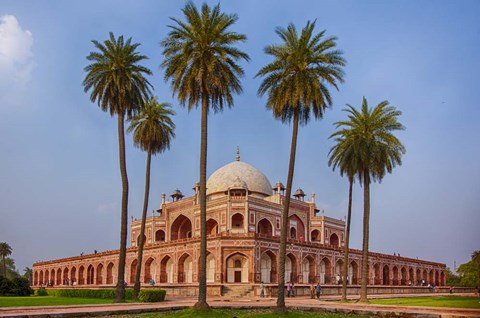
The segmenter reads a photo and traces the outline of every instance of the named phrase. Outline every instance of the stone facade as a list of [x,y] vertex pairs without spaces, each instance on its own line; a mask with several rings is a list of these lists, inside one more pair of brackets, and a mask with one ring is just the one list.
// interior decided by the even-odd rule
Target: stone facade
[[[277,267],[285,187],[279,182],[272,187],[265,175],[250,165],[240,161],[237,154],[237,160],[217,170],[207,181],[207,250],[207,283],[212,286],[243,283],[256,284],[262,281],[267,284],[276,284],[278,277]],[[148,285],[152,279],[159,285],[169,286],[196,285],[198,280],[200,221],[200,209],[198,203],[199,188],[196,183],[193,196],[185,198],[179,190],[173,191],[170,202],[163,193],[161,207],[146,220],[145,242],[141,280],[142,284]],[[342,274],[345,222],[326,216],[316,208],[314,193],[308,202],[303,191],[298,188],[290,203],[286,267],[285,279],[299,285],[319,282],[323,284],[338,284]],[[62,259],[33,263],[33,286],[41,286],[47,282],[54,286],[72,285],[79,286],[85,285],[98,287],[115,285],[118,265],[118,251],[108,251]],[[445,285],[446,265],[440,263],[370,252],[369,257],[369,285],[401,286],[425,284]],[[131,245],[127,251],[125,280],[130,285],[134,283],[137,252],[141,220],[131,220]],[[362,253],[358,250],[350,249],[348,283],[355,285],[360,283]]]

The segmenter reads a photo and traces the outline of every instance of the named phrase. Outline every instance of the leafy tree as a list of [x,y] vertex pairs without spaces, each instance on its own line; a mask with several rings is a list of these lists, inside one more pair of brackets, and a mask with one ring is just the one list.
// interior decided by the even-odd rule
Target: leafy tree
[[256,76],[264,77],[258,91],[259,95],[269,94],[266,107],[272,111],[274,117],[285,123],[293,122],[293,126],[289,165],[285,199],[282,217],[282,223],[279,259],[279,281],[277,305],[277,312],[285,312],[285,264],[289,209],[295,162],[296,146],[299,124],[306,125],[309,121],[311,111],[316,119],[322,118],[326,107],[331,106],[332,102],[327,85],[330,85],[338,89],[337,82],[343,82],[343,71],[341,67],[345,65],[345,61],[342,57],[342,52],[335,49],[336,45],[336,38],[332,37],[324,39],[325,31],[314,34],[315,23],[309,21],[299,35],[294,25],[290,23],[286,29],[278,27],[276,32],[283,42],[277,45],[270,45],[265,48],[265,53],[273,57],[273,61],[260,69]]
[[246,40],[247,36],[227,30],[238,20],[237,14],[228,15],[220,11],[219,3],[211,9],[205,2],[199,12],[193,2],[188,1],[182,11],[186,20],[185,22],[175,18],[170,19],[176,24],[169,26],[171,30],[168,35],[161,43],[165,60],[161,65],[165,70],[165,80],[170,81],[173,92],[177,97],[181,105],[188,107],[189,111],[201,104],[200,173],[199,192],[200,214],[200,250],[199,273],[199,289],[198,300],[194,308],[198,310],[210,309],[206,301],[207,294],[206,275],[206,184],[208,114],[211,108],[215,112],[222,111],[224,106],[233,107],[233,94],[243,92],[238,77],[243,76],[244,70],[236,63],[240,60],[249,60],[249,56],[233,45]]
[[119,144],[119,160],[122,185],[121,224],[118,273],[115,302],[125,302],[125,289],[124,282],[127,236],[128,208],[128,179],[126,167],[126,162],[124,128],[124,120],[126,115],[128,119],[143,108],[144,102],[151,94],[151,86],[144,75],[151,75],[151,71],[147,68],[138,64],[148,57],[138,54],[136,50],[140,44],[131,42],[131,37],[125,42],[123,36],[116,38],[111,32],[109,38],[102,43],[94,40],[92,42],[98,51],[91,52],[86,58],[93,63],[83,68],[87,74],[83,82],[85,92],[91,91],[90,96],[91,102],[96,102],[103,111],[109,112],[111,116],[117,115],[118,136]]
[[457,271],[459,275],[460,279],[460,285],[468,287],[475,287],[480,286],[480,250],[472,252],[471,259],[469,262],[460,265]]
[[32,269],[28,267],[25,267],[24,269],[24,273],[23,277],[24,277],[28,279],[30,283],[32,283],[33,273]]
[[12,251],[12,249],[11,247],[8,243],[4,242],[0,242],[0,255],[2,258],[3,264],[2,269],[2,273],[3,277],[7,277],[7,273],[6,262],[5,260],[7,256],[11,255]]
[[405,148],[398,138],[393,135],[393,131],[406,129],[397,119],[402,114],[394,106],[390,106],[388,101],[383,101],[371,110],[368,106],[367,100],[363,97],[361,112],[348,104],[345,110],[348,114],[348,120],[335,123],[337,130],[332,137],[343,139],[342,152],[351,160],[359,181],[363,184],[364,192],[363,244],[360,301],[367,302],[368,259],[370,204],[370,181],[381,181],[387,172],[390,173],[396,165],[401,165],[401,157],[405,152]]
[[[343,137],[337,137],[335,138],[336,144],[331,149],[329,153],[330,157],[328,162],[329,166],[333,166],[333,170],[338,167],[342,177],[345,173],[347,175],[349,182],[349,195],[347,217],[347,225],[345,237],[345,244],[343,277],[348,277],[349,255],[349,245],[351,222],[352,200],[352,194],[354,178],[358,168],[354,165],[356,164],[347,148],[347,140]],[[342,285],[342,301],[347,301],[347,280],[343,278]],[[329,137],[332,138],[336,136],[334,134]]]
[[450,268],[447,267],[446,272],[446,284],[449,286],[460,286],[460,277],[452,272]]
[[150,182],[150,172],[151,156],[169,149],[171,140],[175,137],[174,131],[175,125],[170,117],[176,114],[167,103],[159,103],[154,96],[146,104],[142,112],[132,118],[131,123],[127,132],[133,133],[134,143],[140,149],[147,152],[146,171],[144,202],[142,216],[141,227],[136,270],[136,277],[134,287],[134,299],[137,300],[140,290],[140,278],[142,262],[146,219],[148,206]]

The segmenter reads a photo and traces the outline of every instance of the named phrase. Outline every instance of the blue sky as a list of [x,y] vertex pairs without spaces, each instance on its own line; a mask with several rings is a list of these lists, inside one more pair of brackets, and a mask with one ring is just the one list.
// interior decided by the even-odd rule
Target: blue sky
[[[294,185],[309,194],[315,191],[317,206],[332,217],[343,218],[346,213],[348,182],[327,166],[327,154],[333,143],[327,137],[334,131],[332,123],[345,118],[344,104],[359,106],[364,95],[372,107],[385,99],[404,113],[400,119],[407,129],[397,134],[407,149],[402,165],[372,188],[370,248],[374,251],[442,262],[450,266],[468,261],[472,252],[480,248],[480,155],[478,121],[480,116],[478,76],[480,69],[480,1],[220,1],[223,12],[238,14],[239,20],[232,30],[246,34],[248,40],[239,46],[251,56],[251,63],[244,63],[243,94],[235,98],[235,107],[209,117],[208,174],[235,159],[235,146],[240,146],[242,160],[265,172],[272,184],[281,179],[286,184],[291,128],[276,121],[265,107],[265,98],[256,95],[260,80],[253,77],[271,59],[262,52],[266,45],[280,42],[273,30],[293,22],[300,29],[309,20],[317,20],[317,32],[326,29],[327,36],[338,36],[338,45],[347,61],[345,82],[337,91],[332,88],[333,107],[326,111],[324,118],[300,129]],[[121,189],[120,182],[116,120],[91,103],[81,84],[85,75],[86,57],[94,48],[91,40],[104,41],[110,31],[142,44],[137,50],[150,58],[144,64],[154,72],[150,80],[160,101],[171,102],[176,112],[177,136],[170,150],[153,159],[150,210],[159,207],[162,192],[169,194],[177,187],[190,196],[192,186],[198,179],[199,133],[199,112],[182,109],[174,98],[159,66],[163,59],[159,43],[168,33],[169,17],[181,18],[182,1],[2,1],[0,11],[0,240],[7,242],[13,247],[13,256],[20,271],[34,262],[118,248]],[[127,135],[127,165],[130,183],[129,214],[140,218],[143,201],[145,154],[134,147]],[[363,190],[357,185],[355,189],[352,228],[352,247],[361,249]]]

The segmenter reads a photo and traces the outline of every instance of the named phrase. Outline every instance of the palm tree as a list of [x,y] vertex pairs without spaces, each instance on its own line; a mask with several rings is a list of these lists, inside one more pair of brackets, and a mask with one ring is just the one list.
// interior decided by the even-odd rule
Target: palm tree
[[[347,175],[349,182],[349,189],[347,219],[347,225],[345,237],[345,247],[343,275],[344,278],[348,276],[349,256],[349,245],[351,222],[352,198],[352,194],[354,179],[356,171],[355,162],[348,151],[345,147],[347,142],[344,138],[334,133],[329,138],[335,137],[336,144],[331,149],[329,152],[330,157],[328,162],[329,166],[333,166],[333,170],[338,167],[340,170],[341,177],[345,174]],[[347,301],[347,280],[343,278],[342,285],[342,301]]]
[[133,132],[134,144],[142,150],[147,152],[146,171],[144,201],[140,234],[140,238],[138,248],[138,254],[136,270],[136,275],[134,287],[134,300],[138,299],[138,295],[140,290],[140,277],[142,262],[144,242],[145,227],[148,205],[150,181],[150,172],[151,156],[169,149],[171,140],[175,137],[174,131],[175,125],[169,116],[176,115],[174,111],[170,109],[170,104],[166,103],[159,103],[154,96],[146,104],[141,113],[133,117],[130,125],[127,130],[129,133]]
[[119,147],[119,158],[122,183],[121,226],[117,285],[116,289],[115,302],[125,302],[125,291],[124,280],[127,237],[128,208],[128,180],[126,168],[126,162],[124,128],[125,115],[129,118],[143,108],[144,102],[151,94],[151,85],[144,75],[151,75],[151,71],[147,68],[137,64],[148,57],[139,54],[135,51],[140,44],[131,42],[131,37],[125,42],[122,35],[115,39],[114,33],[110,33],[109,39],[101,43],[97,41],[92,41],[97,51],[90,53],[86,58],[93,63],[83,68],[87,74],[83,82],[85,92],[91,91],[90,98],[92,102],[96,102],[103,111],[109,112],[111,116],[117,115],[117,119]]
[[33,272],[31,268],[27,267],[25,267],[24,270],[24,274],[23,276],[29,280],[27,281],[29,281],[31,285],[32,283]]
[[397,165],[401,165],[401,157],[405,152],[405,148],[398,138],[393,135],[393,131],[406,129],[397,119],[402,114],[394,106],[390,106],[388,101],[383,101],[371,110],[368,106],[367,100],[363,98],[362,108],[360,112],[348,104],[345,110],[348,114],[348,120],[335,123],[337,129],[342,128],[332,135],[342,139],[342,152],[350,161],[358,178],[364,189],[363,245],[360,302],[367,302],[368,258],[369,232],[370,204],[370,181],[381,181],[387,172],[391,173],[393,168]]
[[207,4],[203,4],[200,13],[192,2],[188,1],[183,10],[186,22],[171,18],[175,23],[168,35],[161,43],[165,60],[161,65],[165,70],[165,81],[170,80],[173,92],[177,97],[182,106],[187,106],[189,111],[201,104],[200,188],[199,192],[200,214],[200,251],[199,274],[199,289],[198,302],[194,305],[197,310],[209,309],[206,299],[206,177],[207,155],[207,121],[210,108],[215,112],[223,110],[224,106],[233,107],[233,94],[243,92],[238,77],[243,76],[244,71],[236,62],[242,59],[248,61],[249,56],[232,45],[246,40],[246,36],[228,30],[238,19],[237,14],[228,15],[221,12],[219,3],[211,9]]
[[12,249],[10,245],[8,243],[4,242],[0,242],[0,254],[2,257],[3,269],[2,274],[3,272],[3,277],[7,278],[7,270],[6,261],[6,257],[12,254]]
[[286,246],[289,207],[294,170],[297,136],[299,123],[305,125],[309,122],[311,110],[316,119],[322,118],[326,107],[331,106],[332,102],[327,86],[328,84],[338,89],[337,82],[343,82],[343,71],[341,67],[345,65],[345,61],[342,57],[342,52],[335,49],[336,43],[336,38],[332,37],[324,39],[325,31],[314,34],[315,22],[308,21],[298,37],[296,27],[290,23],[286,29],[277,27],[276,32],[283,42],[279,45],[270,45],[265,48],[265,53],[272,56],[275,60],[262,68],[255,77],[265,76],[258,90],[259,96],[268,93],[267,108],[272,110],[274,117],[285,123],[293,121],[293,127],[286,193],[282,217],[283,221],[281,232],[279,263],[279,281],[277,305],[277,311],[282,312],[286,311],[284,290],[285,282],[285,268]]

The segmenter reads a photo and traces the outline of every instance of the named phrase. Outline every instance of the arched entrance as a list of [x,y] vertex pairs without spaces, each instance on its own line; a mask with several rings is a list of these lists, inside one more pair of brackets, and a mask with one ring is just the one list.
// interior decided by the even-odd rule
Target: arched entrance
[[315,264],[314,260],[312,256],[308,255],[303,259],[302,264],[302,278],[303,278],[302,282],[305,283],[314,283],[315,279]]
[[39,284],[42,285],[44,284],[44,275],[43,271],[40,271],[39,278],[40,276],[39,280]]
[[[131,264],[130,267],[130,279],[129,283],[133,285],[136,281],[136,273],[137,259],[134,259]],[[141,280],[140,281],[141,283]]]
[[313,230],[311,233],[311,240],[312,242],[321,241],[321,237],[320,232],[319,230]]
[[249,264],[248,258],[244,254],[240,253],[236,253],[228,257],[227,262],[227,283],[244,283],[248,282],[249,272],[248,266]]
[[33,283],[36,287],[39,283],[38,276],[38,271],[35,271],[33,277],[34,275]]
[[263,218],[258,222],[257,231],[260,237],[272,237],[273,235],[273,228],[271,224],[267,219]]
[[83,285],[85,284],[85,280],[84,275],[85,269],[83,265],[82,264],[79,268],[78,285]]
[[107,272],[106,283],[109,284],[113,284],[113,272],[114,264],[111,262],[110,262],[107,267]]
[[60,268],[57,270],[56,279],[56,283],[55,283],[57,286],[62,284],[62,280],[61,276],[62,272]]
[[383,268],[383,285],[390,285],[390,270],[388,265],[385,265]]
[[297,264],[296,257],[292,254],[290,253],[286,255],[285,266],[285,281],[287,282],[291,282],[296,283],[297,281]]
[[89,265],[87,269],[87,283],[88,285],[93,284],[94,284],[94,269],[93,265]]
[[70,271],[70,279],[71,285],[76,284],[76,267],[72,267],[72,269]]
[[96,283],[97,285],[101,285],[103,282],[103,264],[101,263],[97,266],[97,270]]
[[289,229],[290,239],[302,241],[305,241],[305,228],[303,223],[300,218],[296,215],[294,214],[289,217]]
[[349,265],[348,274],[348,283],[351,284],[358,284],[358,265],[355,261],[351,261]]
[[207,232],[207,236],[214,235],[216,235],[218,232],[218,225],[217,221],[213,219],[209,219],[206,224]]
[[192,237],[192,224],[189,218],[188,218],[183,215],[179,215],[172,224],[171,229],[171,239],[172,241],[180,239],[188,238]]
[[414,271],[413,268],[409,268],[409,272],[407,273],[409,273],[408,282],[407,284],[410,286],[414,285],[415,283]]
[[158,242],[164,242],[165,240],[165,233],[164,231],[160,229],[155,232],[155,241]]
[[379,265],[378,263],[374,265],[374,285],[381,285],[382,283],[382,276],[380,263]]
[[401,274],[400,280],[400,284],[404,286],[407,285],[407,271],[405,267],[402,267],[400,272]]
[[152,278],[155,278],[156,274],[156,265],[153,258],[151,257],[150,257],[146,260],[144,270],[144,283],[149,283]]
[[333,282],[332,278],[331,267],[331,263],[329,259],[325,257],[321,260],[319,268],[319,276],[320,284],[330,284]]
[[330,245],[334,247],[340,247],[339,239],[337,235],[334,233],[330,236],[329,241]]
[[338,259],[335,266],[335,280],[336,284],[341,284],[343,281],[344,277],[343,273],[344,269],[344,262],[342,259]]
[[397,267],[398,266],[394,266],[392,270],[393,272],[393,280],[392,285],[396,285],[395,286],[399,284],[399,271]]
[[178,267],[178,282],[181,283],[192,283],[193,266],[193,262],[192,257],[188,254],[185,253],[180,257]]
[[165,256],[162,260],[160,266],[160,283],[173,283],[173,278],[174,266],[173,259],[169,256]]
[[235,233],[243,232],[244,230],[244,218],[243,214],[239,213],[235,213],[231,218],[231,222],[232,232]]
[[213,254],[209,252],[208,251],[207,257],[207,261],[206,259],[207,265],[207,282],[211,282],[211,283],[215,282],[215,258]]

